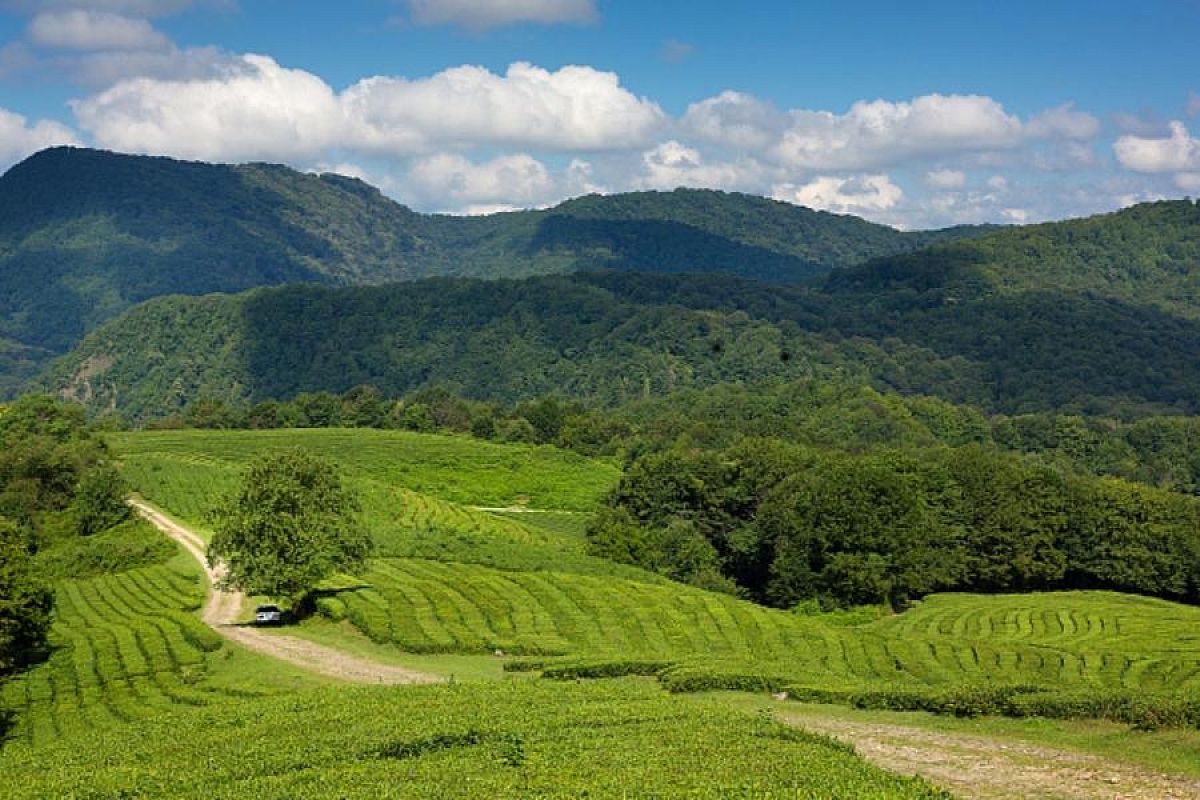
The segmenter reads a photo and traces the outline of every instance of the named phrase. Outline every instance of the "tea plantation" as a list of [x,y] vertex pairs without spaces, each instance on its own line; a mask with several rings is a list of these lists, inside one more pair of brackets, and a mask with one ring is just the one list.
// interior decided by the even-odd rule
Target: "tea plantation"
[[588,514],[619,475],[615,466],[546,448],[482,444],[466,438],[376,431],[315,430],[256,432],[164,432],[111,435],[109,442],[135,491],[204,532],[208,509],[237,482],[241,467],[260,452],[301,445],[334,459],[359,496],[379,554],[360,575],[346,576],[317,605],[341,636],[428,659],[502,651],[506,678],[421,687],[349,688],[290,673],[233,647],[199,622],[201,572],[180,554],[163,563],[58,583],[51,657],[4,687],[2,703],[16,714],[0,756],[0,797],[659,797],[932,798],[945,796],[921,781],[882,773],[840,744],[739,712],[692,692],[721,688],[786,691],[793,697],[869,707],[1019,715],[1106,717],[1144,727],[1200,725],[1200,608],[1108,592],[931,596],[899,616],[868,609],[834,613],[781,611],[669,581],[657,575],[586,555],[582,533]]

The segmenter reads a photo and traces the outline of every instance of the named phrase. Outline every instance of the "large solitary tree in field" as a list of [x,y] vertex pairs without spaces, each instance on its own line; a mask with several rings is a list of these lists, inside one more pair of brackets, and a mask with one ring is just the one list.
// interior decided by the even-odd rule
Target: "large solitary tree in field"
[[210,563],[224,562],[227,571],[224,584],[247,592],[300,602],[323,579],[339,571],[353,571],[361,566],[372,549],[369,534],[357,519],[359,504],[353,493],[343,485],[332,462],[298,449],[258,458],[248,467],[239,490],[215,511],[216,529],[207,551]]

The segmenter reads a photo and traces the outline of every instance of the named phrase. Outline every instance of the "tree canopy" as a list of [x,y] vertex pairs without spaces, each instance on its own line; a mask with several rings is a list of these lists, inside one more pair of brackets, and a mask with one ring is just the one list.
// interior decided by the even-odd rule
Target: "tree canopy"
[[351,571],[361,566],[373,548],[368,531],[358,522],[359,500],[341,481],[334,465],[329,460],[298,449],[261,457],[248,467],[239,490],[215,510],[216,529],[207,551],[210,562],[224,562],[226,569],[225,585],[252,593],[300,601],[322,580],[339,571]]

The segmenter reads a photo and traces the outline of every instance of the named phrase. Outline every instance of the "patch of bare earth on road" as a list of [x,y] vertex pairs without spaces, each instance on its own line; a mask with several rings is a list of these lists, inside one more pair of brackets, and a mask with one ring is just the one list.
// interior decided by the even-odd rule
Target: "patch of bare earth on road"
[[179,543],[204,567],[212,588],[202,613],[203,621],[224,637],[255,652],[274,657],[310,671],[347,682],[377,684],[408,684],[441,682],[442,677],[352,656],[336,649],[291,636],[265,633],[252,627],[237,624],[246,595],[239,592],[224,591],[217,588],[222,576],[221,568],[207,565],[204,541],[197,535],[147,504],[134,501],[132,505],[143,517],[165,534]]
[[853,744],[858,753],[873,763],[895,773],[920,776],[966,800],[1025,800],[1055,798],[1065,800],[1194,800],[1200,797],[1200,781],[1161,773],[1084,753],[970,734],[950,734],[888,724],[779,713],[782,721]]

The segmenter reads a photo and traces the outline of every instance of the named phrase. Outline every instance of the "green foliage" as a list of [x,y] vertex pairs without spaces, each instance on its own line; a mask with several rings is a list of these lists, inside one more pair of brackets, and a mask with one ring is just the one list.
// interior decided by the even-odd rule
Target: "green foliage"
[[46,578],[55,581],[71,578],[80,578],[119,573],[131,569],[163,563],[175,554],[175,546],[149,524],[139,519],[130,519],[95,535],[85,538],[71,537],[39,552],[34,559],[38,572]]
[[51,356],[65,352],[99,324],[144,300],[169,294],[200,295],[290,283],[375,284],[438,275],[520,277],[600,266],[625,269],[688,270],[713,269],[790,280],[874,257],[909,251],[935,239],[977,235],[973,228],[909,235],[867,222],[749,196],[700,191],[585,198],[556,209],[470,218],[416,214],[360,181],[334,175],[311,175],[272,165],[212,165],[73,148],[54,148],[32,156],[0,177],[0,388],[10,392]]
[[53,598],[40,564],[43,553],[53,551],[60,542],[71,543],[80,534],[95,534],[112,527],[129,517],[124,502],[124,485],[109,461],[106,448],[87,426],[82,407],[60,404],[47,397],[29,396],[0,409],[0,677],[28,664],[44,651]]
[[353,571],[362,567],[371,550],[370,534],[358,523],[359,499],[342,483],[332,462],[299,449],[279,454],[263,456],[248,465],[239,491],[213,510],[216,530],[207,550],[209,560],[226,564],[225,584],[254,594],[298,599],[308,594],[320,581],[339,571]]
[[940,291],[952,286],[959,291],[991,285],[1002,291],[1077,290],[1132,303],[1159,306],[1181,316],[1195,318],[1200,312],[1200,280],[1192,267],[1200,258],[1200,206],[1187,199],[1140,204],[1117,212],[1077,220],[1007,228],[979,238],[946,244],[914,258],[883,259],[860,268],[850,268],[830,278],[839,285],[860,288],[902,287],[911,292]]
[[[57,582],[54,623],[50,634],[51,652],[47,660],[22,673],[0,689],[0,703],[17,711],[10,750],[19,743],[42,746],[72,734],[95,739],[103,731],[147,719],[170,707],[193,707],[235,699],[226,686],[211,681],[209,655],[222,648],[222,638],[201,622],[195,613],[205,596],[205,586],[195,565],[176,562]],[[85,541],[94,546],[97,536]]]
[[[438,279],[366,289],[291,287],[224,297],[166,297],[138,307],[94,333],[40,378],[39,385],[85,399],[95,412],[113,408],[141,420],[178,412],[182,404],[217,397],[231,407],[370,386],[390,398],[437,388],[476,399],[516,404],[552,395],[611,406],[724,383],[763,384],[818,379],[975,405],[988,413],[1059,411],[1129,417],[1197,410],[1200,380],[1193,354],[1200,345],[1200,323],[1154,308],[1082,294],[1046,291],[1019,295],[985,294],[953,302],[765,284],[719,275],[682,276],[614,273],[493,282]],[[902,410],[886,407],[873,432],[879,439],[925,427],[967,442],[980,433],[980,421],[927,404]],[[343,410],[329,397],[309,420],[326,425]],[[428,424],[415,407],[402,424],[410,428]],[[873,417],[863,412],[857,421],[870,426]]]
[[[1012,591],[1039,588],[1107,588],[1195,602],[1200,584],[1200,503],[1197,499],[1115,479],[1098,479],[1066,474],[1043,464],[978,446],[850,454],[794,447],[774,440],[748,440],[724,451],[676,447],[637,455],[588,532],[592,553],[689,580],[692,573],[710,569],[760,601],[785,608],[813,598],[828,606],[890,603],[900,609],[911,599],[937,590]],[[710,547],[703,549],[680,531],[701,535]]]
[[127,484],[112,464],[103,463],[98,465],[83,475],[75,492],[72,508],[80,534],[87,536],[112,528],[130,518],[132,512],[125,500],[129,490]]
[[77,794],[222,798],[250,795],[265,800],[295,797],[370,798],[397,794],[416,797],[629,797],[631,789],[664,798],[715,798],[780,796],[808,800],[837,796],[877,800],[935,800],[946,796],[918,779],[892,775],[870,765],[840,743],[706,703],[681,702],[650,685],[522,681],[410,688],[400,692],[384,688],[342,688],[163,713],[130,726],[136,736],[69,735],[39,748],[12,743],[0,755],[7,793],[15,800]]
[[0,681],[14,670],[26,665],[41,653],[49,625],[53,597],[34,568],[25,537],[15,523],[0,516]]

